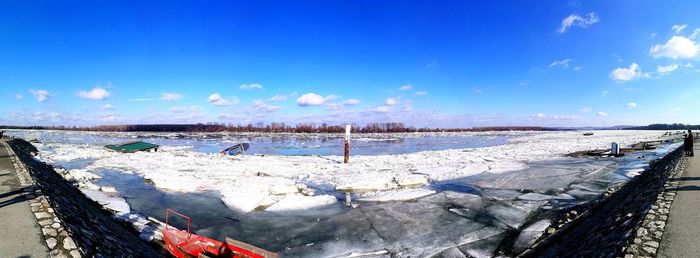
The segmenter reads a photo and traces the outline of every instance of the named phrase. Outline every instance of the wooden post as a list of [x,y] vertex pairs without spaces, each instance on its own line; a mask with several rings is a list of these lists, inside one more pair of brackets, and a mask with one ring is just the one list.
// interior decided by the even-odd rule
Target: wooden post
[[348,191],[346,191],[345,194],[345,206],[348,207],[352,207],[351,197],[351,193]]
[[344,163],[346,163],[346,165],[349,161],[349,156],[350,148],[349,144],[351,128],[351,125],[346,125],[345,132],[344,151]]

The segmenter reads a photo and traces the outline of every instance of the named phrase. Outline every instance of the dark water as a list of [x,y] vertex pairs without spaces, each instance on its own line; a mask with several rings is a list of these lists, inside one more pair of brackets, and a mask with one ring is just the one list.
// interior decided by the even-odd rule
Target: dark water
[[[254,154],[281,155],[343,155],[344,145],[344,139],[337,135],[317,135],[289,134],[277,136],[273,134],[249,136],[245,135],[219,135],[215,137],[204,134],[175,135],[171,133],[138,135],[134,134],[114,133],[90,133],[67,131],[38,131],[12,130],[7,132],[7,135],[22,137],[28,139],[36,138],[45,143],[94,144],[98,145],[117,144],[140,140],[170,147],[186,147],[194,151],[208,153],[216,153],[237,143],[245,142],[250,143],[251,147],[247,153]],[[439,135],[424,136],[408,134],[401,137],[389,135],[354,135],[351,139],[351,154],[356,155],[370,155],[401,154],[425,151],[485,147],[504,144],[508,143],[509,137],[503,136],[469,136]]]

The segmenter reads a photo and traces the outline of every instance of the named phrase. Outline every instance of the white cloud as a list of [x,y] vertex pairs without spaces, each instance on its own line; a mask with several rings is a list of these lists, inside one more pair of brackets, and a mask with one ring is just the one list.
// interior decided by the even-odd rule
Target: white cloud
[[607,96],[609,92],[606,90],[605,90],[601,92],[602,97],[603,96]]
[[82,98],[94,100],[101,100],[106,98],[110,96],[112,94],[103,88],[98,86],[89,91],[86,91],[82,90],[78,92],[78,96]]
[[622,81],[628,81],[633,79],[642,78],[647,78],[650,76],[646,73],[643,73],[642,71],[636,63],[632,63],[629,68],[617,68],[612,71],[609,75],[613,80]]
[[414,95],[417,96],[423,96],[428,95],[428,92],[426,91],[417,91],[419,92],[415,92]]
[[16,94],[15,97],[15,98],[19,100],[19,99],[23,99],[24,96],[20,94]]
[[263,87],[263,85],[256,83],[252,83],[250,84],[241,84],[239,87],[240,89],[247,90],[262,89]]
[[227,99],[223,98],[219,93],[213,93],[208,97],[208,101],[214,105],[219,106],[228,106],[236,104],[240,103],[239,102],[238,98],[234,97]]
[[404,85],[399,88],[400,91],[404,91],[411,90],[413,88],[412,85]]
[[268,104],[261,100],[255,100],[254,102],[254,106],[256,110],[256,111],[260,112],[269,113],[277,111],[281,109],[281,107]]
[[151,101],[154,99],[150,98],[138,98],[134,99],[128,99],[128,101]]
[[664,66],[657,66],[657,72],[661,74],[666,74],[671,72],[675,70],[679,67],[677,64],[670,64],[672,65]]
[[574,69],[574,71],[580,71],[581,70],[581,66],[576,66]]
[[690,36],[689,38],[692,39],[696,39],[696,37],[700,35],[700,28],[696,28]]
[[393,111],[391,107],[389,106],[380,106],[376,108],[372,111],[379,113],[389,113]]
[[592,108],[588,107],[583,107],[585,108],[581,108],[579,111],[579,112],[586,113],[591,112],[592,110]]
[[397,101],[393,98],[388,98],[385,103],[385,105],[389,106],[393,106],[397,104]]
[[588,26],[599,22],[598,16],[594,13],[590,13],[583,17],[575,14],[572,14],[562,20],[560,28],[558,29],[559,33],[565,33],[569,27],[576,26],[584,28],[588,27]]
[[671,29],[676,34],[680,33],[681,31],[687,27],[687,24],[678,25],[680,24],[676,25],[673,25]]
[[561,59],[563,60],[558,60],[553,62],[549,65],[550,69],[551,67],[560,66],[566,68],[567,68],[569,64],[572,60],[573,59]]
[[542,119],[546,117],[546,114],[542,113],[538,113],[533,117],[540,119]]
[[633,109],[637,107],[637,104],[635,102],[632,102],[628,103],[624,106],[628,109]]
[[183,97],[181,94],[172,92],[166,92],[161,94],[161,100],[170,101],[174,101],[182,99]]
[[48,100],[51,95],[50,94],[47,90],[43,90],[43,89],[36,90],[30,89],[30,93],[34,96],[36,100],[40,102],[44,102]]
[[173,106],[172,108],[171,106],[170,112],[175,113],[181,114],[182,113],[200,113],[202,112],[202,108],[199,106]]
[[700,51],[700,45],[696,44],[693,40],[682,36],[674,36],[662,45],[658,44],[654,46],[650,49],[650,54],[656,58],[661,57],[668,57],[673,59],[684,58],[692,58],[697,56]]
[[105,104],[100,107],[100,109],[105,110],[109,110],[114,109],[114,106],[108,103],[109,104]]
[[597,116],[606,116],[609,115],[605,112],[597,112]]
[[350,98],[352,99],[348,99],[342,103],[344,104],[342,105],[347,105],[349,106],[356,105],[360,103],[360,101],[356,99],[354,99]]
[[307,93],[300,96],[297,100],[297,105],[302,106],[316,106],[324,104],[325,100],[327,99],[322,96],[314,93]]
[[283,95],[278,95],[280,94],[272,96],[269,100],[272,101],[285,101],[287,98],[287,96]]

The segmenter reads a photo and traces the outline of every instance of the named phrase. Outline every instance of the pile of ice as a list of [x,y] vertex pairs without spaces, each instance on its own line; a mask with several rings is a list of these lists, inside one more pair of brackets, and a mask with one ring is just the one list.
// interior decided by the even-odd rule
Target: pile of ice
[[[42,150],[40,158],[49,163],[58,165],[82,159],[95,160],[85,168],[70,170],[67,176],[80,182],[82,188],[93,190],[111,190],[98,188],[89,182],[95,178],[89,171],[108,168],[127,173],[136,173],[153,182],[156,187],[167,190],[188,192],[217,191],[228,207],[241,211],[265,210],[277,212],[312,208],[335,204],[342,191],[363,192],[360,197],[367,201],[384,201],[413,199],[432,194],[432,190],[422,187],[434,180],[446,180],[484,173],[501,173],[527,168],[529,162],[561,158],[566,154],[578,151],[608,148],[611,142],[619,142],[622,146],[643,141],[658,140],[662,133],[654,131],[596,131],[594,136],[584,136],[579,132],[505,132],[511,139],[508,144],[490,147],[420,152],[400,155],[352,156],[349,164],[342,164],[343,156],[276,156],[272,155],[226,156],[194,152],[186,148],[166,148],[166,151],[125,154],[110,151],[99,145],[83,144],[49,143],[38,146]],[[465,135],[482,135],[479,133],[469,133]]]

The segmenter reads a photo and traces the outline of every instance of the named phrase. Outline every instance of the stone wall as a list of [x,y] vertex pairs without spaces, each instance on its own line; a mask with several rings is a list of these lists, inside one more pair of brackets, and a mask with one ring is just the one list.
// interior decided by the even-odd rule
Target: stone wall
[[590,208],[559,228],[551,234],[546,236],[520,255],[520,257],[620,257],[634,252],[633,256],[644,255],[642,247],[653,247],[647,248],[649,252],[656,251],[655,242],[646,239],[642,242],[634,239],[638,231],[646,231],[639,228],[655,226],[658,230],[659,223],[649,220],[648,213],[659,213],[665,217],[668,213],[668,207],[659,207],[658,201],[665,198],[663,194],[669,175],[681,173],[684,168],[685,160],[681,147],[651,165],[650,168],[621,187],[593,203]]
[[[47,244],[52,250],[52,256],[57,257],[70,255],[74,257],[84,256],[89,257],[163,257],[165,253],[157,246],[152,246],[138,238],[138,233],[128,225],[120,224],[112,218],[112,214],[102,209],[101,205],[91,200],[54,170],[52,166],[38,161],[32,157],[32,153],[38,151],[29,143],[20,139],[6,141],[22,164],[18,165],[27,179],[32,181],[35,193],[40,196],[38,204],[32,204],[32,209],[37,217],[47,240]],[[45,226],[41,221],[47,221]],[[52,217],[49,221],[48,216]]]

